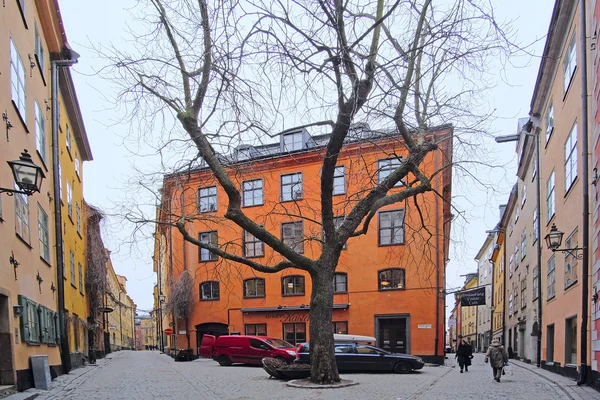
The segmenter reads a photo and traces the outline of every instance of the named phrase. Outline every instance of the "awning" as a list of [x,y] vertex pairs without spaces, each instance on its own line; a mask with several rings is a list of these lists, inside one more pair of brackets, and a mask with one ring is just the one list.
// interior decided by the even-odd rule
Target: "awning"
[[[251,308],[242,308],[241,311],[245,313],[273,312],[298,311],[308,311],[311,307],[307,305],[308,306],[289,306],[273,307]],[[339,309],[348,309],[351,304],[334,304],[333,307],[334,310]]]

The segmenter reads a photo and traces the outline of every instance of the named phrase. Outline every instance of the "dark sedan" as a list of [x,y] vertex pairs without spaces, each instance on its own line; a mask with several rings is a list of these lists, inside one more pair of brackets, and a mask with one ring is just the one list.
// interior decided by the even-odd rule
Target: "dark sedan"
[[[423,368],[424,364],[423,360],[419,357],[405,354],[391,353],[385,350],[369,345],[353,343],[335,343],[335,356],[339,372],[372,372],[381,371],[385,372],[406,373]],[[298,346],[295,363],[310,363],[309,347],[309,343],[304,343]]]

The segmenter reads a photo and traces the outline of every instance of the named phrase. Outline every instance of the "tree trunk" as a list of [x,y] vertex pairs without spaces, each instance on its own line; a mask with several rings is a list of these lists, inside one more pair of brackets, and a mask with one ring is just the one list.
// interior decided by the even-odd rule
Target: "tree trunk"
[[336,267],[327,265],[320,265],[315,272],[311,274],[312,282],[312,290],[310,306],[310,339],[311,377],[311,382],[319,384],[329,384],[340,381],[337,366],[335,360],[333,332],[332,312],[333,300],[333,274]]
[[187,343],[187,347],[188,349],[191,348],[190,336],[189,327],[189,317],[186,317],[185,320],[185,324]]

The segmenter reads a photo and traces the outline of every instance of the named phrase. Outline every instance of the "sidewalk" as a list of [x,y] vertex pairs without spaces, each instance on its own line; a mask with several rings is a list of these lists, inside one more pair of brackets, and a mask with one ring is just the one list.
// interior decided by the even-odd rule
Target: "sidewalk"
[[534,365],[511,359],[509,368],[514,367],[524,369],[544,379],[557,385],[570,399],[577,400],[596,400],[600,398],[600,392],[586,385],[578,386],[576,381],[558,374],[545,370]]

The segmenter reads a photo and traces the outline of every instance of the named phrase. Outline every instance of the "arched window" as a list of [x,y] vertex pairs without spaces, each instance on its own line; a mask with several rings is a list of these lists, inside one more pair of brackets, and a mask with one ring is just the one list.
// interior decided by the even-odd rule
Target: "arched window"
[[389,269],[382,270],[378,272],[378,278],[379,290],[397,290],[405,288],[405,270],[400,268],[395,268]]
[[348,291],[347,286],[347,274],[345,273],[335,273],[333,279],[334,293],[345,293]]
[[296,275],[292,276],[287,276],[282,278],[282,295],[304,295],[305,291],[304,276]]
[[261,278],[254,278],[250,279],[244,280],[244,297],[248,298],[261,297],[265,297],[265,280]]
[[201,283],[200,284],[200,300],[219,300],[219,281],[206,281]]

